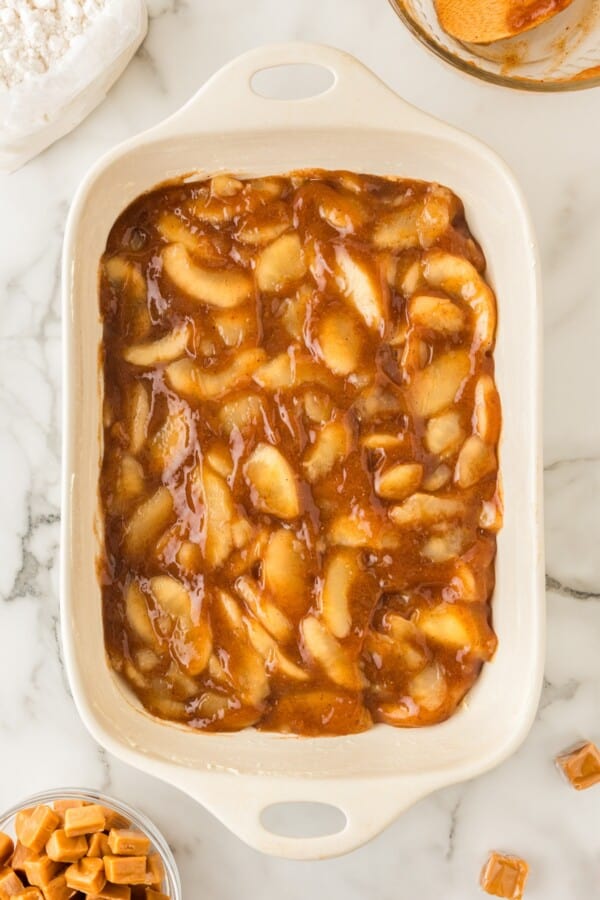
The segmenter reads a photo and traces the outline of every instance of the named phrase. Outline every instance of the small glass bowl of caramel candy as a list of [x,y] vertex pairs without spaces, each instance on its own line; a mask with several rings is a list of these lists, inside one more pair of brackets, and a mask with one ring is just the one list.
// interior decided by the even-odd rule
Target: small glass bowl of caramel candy
[[17,900],[146,900],[182,900],[181,882],[173,854],[164,836],[146,816],[123,803],[98,792],[66,787],[32,795],[0,816],[0,897],[8,896]]

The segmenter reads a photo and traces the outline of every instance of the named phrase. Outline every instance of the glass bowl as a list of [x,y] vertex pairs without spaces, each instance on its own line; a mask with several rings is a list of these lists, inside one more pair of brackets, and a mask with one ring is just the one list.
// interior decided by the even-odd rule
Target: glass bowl
[[444,32],[439,23],[433,0],[390,0],[391,6],[416,38],[443,60],[466,73],[495,84],[525,90],[551,92],[577,90],[600,85],[600,0],[575,0],[564,10],[537,27],[511,38],[484,45],[461,43]]
[[15,837],[15,817],[20,811],[43,804],[51,805],[55,800],[66,799],[76,799],[105,806],[127,818],[133,826],[150,839],[153,851],[159,854],[163,863],[165,875],[161,890],[172,900],[182,900],[182,891],[180,878],[173,854],[165,838],[157,828],[145,815],[123,803],[99,792],[76,788],[65,788],[46,791],[28,797],[20,803],[0,815],[0,831],[8,833],[11,837]]

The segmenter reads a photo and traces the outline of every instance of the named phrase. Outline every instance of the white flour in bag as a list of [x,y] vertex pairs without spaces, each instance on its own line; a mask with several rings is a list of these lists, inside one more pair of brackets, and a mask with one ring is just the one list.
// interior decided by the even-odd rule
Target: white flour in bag
[[7,89],[29,77],[43,74],[56,65],[69,50],[74,41],[80,40],[86,29],[106,4],[106,0],[2,0],[0,11],[0,85]]
[[0,0],[0,171],[12,171],[76,126],[102,99],[126,66],[145,35],[147,28],[146,0]]

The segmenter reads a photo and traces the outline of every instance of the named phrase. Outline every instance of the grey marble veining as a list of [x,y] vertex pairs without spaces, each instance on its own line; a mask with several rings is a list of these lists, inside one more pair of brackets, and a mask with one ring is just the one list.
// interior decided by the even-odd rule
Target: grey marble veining
[[[18,173],[0,177],[0,500],[0,764],[0,809],[36,790],[70,782],[100,788],[140,806],[161,825],[175,848],[187,896],[228,900],[260,891],[265,900],[331,897],[347,900],[467,900],[478,897],[477,876],[488,849],[497,848],[523,853],[532,866],[527,900],[592,900],[600,879],[600,788],[579,795],[566,787],[553,768],[552,755],[584,736],[600,741],[600,422],[598,249],[600,245],[599,90],[551,97],[504,91],[465,78],[427,55],[402,28],[385,2],[369,0],[150,0],[150,34],[124,76],[88,121]],[[492,144],[514,168],[525,190],[540,240],[544,278],[546,378],[545,411],[548,655],[544,693],[536,723],[522,750],[497,770],[472,782],[440,792],[409,811],[372,844],[345,858],[314,865],[263,858],[237,841],[204,810],[187,797],[114,761],[88,737],[72,704],[59,655],[57,563],[59,532],[60,401],[60,330],[59,257],[66,213],[73,192],[87,168],[104,150],[174,111],[221,63],[257,43],[285,39],[309,39],[335,44],[356,54],[407,99]]]

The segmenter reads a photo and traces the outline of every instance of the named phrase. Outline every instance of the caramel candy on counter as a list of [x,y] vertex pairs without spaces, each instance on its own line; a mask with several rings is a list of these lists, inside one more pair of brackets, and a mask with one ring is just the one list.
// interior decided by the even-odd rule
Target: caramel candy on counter
[[13,897],[18,892],[23,890],[24,886],[17,874],[16,874],[12,868],[5,868],[0,873],[0,900],[8,900]]
[[21,843],[17,842],[10,864],[15,871],[21,874],[25,873],[24,864],[28,861],[38,858],[39,854],[35,853]]
[[102,832],[93,834],[90,838],[87,854],[88,857],[95,857],[100,858],[111,854],[110,848],[107,835]]
[[145,884],[146,872],[147,860],[145,856],[133,856],[121,857],[112,855],[104,857],[104,863],[107,880],[116,884]]
[[138,856],[147,855],[150,849],[150,840],[144,835],[141,832],[129,829],[112,829],[109,834],[108,839],[111,854],[123,856]]
[[17,829],[17,835],[21,843],[26,847],[37,853],[41,853],[53,832],[58,826],[60,822],[59,816],[46,805],[39,805],[34,809],[32,813],[25,818],[20,829]]
[[46,855],[42,855],[37,858],[24,862],[23,866],[26,878],[29,885],[43,888],[57,876],[61,872],[61,867],[59,863],[51,859]]
[[27,887],[23,890],[13,896],[12,900],[44,900],[43,894],[39,888],[35,887]]
[[105,809],[99,805],[95,804],[91,804],[80,808],[70,808],[65,811],[64,830],[68,837],[75,837],[100,832],[104,830],[106,826],[106,820]]
[[480,884],[483,890],[492,895],[507,900],[522,900],[529,869],[527,863],[519,857],[500,854],[494,851],[490,855],[488,860],[481,873]]
[[127,885],[121,885],[111,884],[107,882],[103,889],[98,894],[88,895],[88,900],[131,900],[131,888]]
[[106,885],[106,878],[103,861],[100,859],[87,857],[69,866],[64,873],[67,885],[74,890],[86,893],[96,894]]
[[88,851],[88,843],[85,836],[73,837],[69,838],[63,829],[57,829],[52,835],[46,846],[46,852],[49,858],[57,862],[66,863],[72,863],[76,862],[86,855]]
[[10,836],[0,831],[0,869],[5,865],[14,852],[14,842]]
[[566,752],[557,756],[555,761],[558,766],[573,788],[577,790],[584,790],[591,787],[600,781],[600,751],[593,742],[585,742]]

